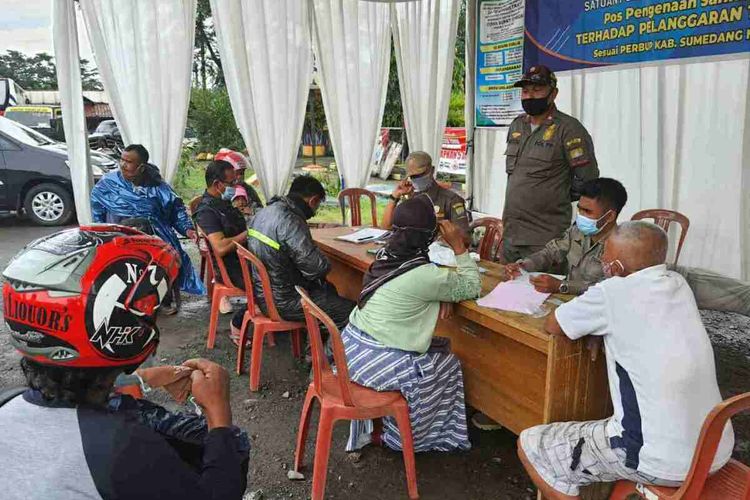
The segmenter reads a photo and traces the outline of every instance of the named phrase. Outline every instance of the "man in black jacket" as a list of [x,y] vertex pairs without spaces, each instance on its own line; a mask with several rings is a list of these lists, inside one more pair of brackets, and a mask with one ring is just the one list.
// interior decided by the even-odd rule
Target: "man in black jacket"
[[[314,216],[319,206],[325,199],[325,190],[318,180],[309,176],[300,176],[294,180],[286,197],[273,197],[266,207],[257,213],[248,232],[248,248],[264,263],[270,276],[275,306],[283,319],[291,321],[302,321],[304,316],[300,303],[300,298],[294,287],[300,286],[307,290],[313,301],[326,312],[341,330],[346,324],[355,303],[339,296],[334,286],[325,280],[332,265],[314,242],[307,221]],[[259,279],[254,279],[255,293],[262,310],[265,306],[263,292]]]

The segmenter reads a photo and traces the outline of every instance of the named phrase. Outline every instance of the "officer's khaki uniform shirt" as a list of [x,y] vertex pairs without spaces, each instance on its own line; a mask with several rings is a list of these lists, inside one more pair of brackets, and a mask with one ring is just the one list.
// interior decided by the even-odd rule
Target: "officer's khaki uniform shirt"
[[593,243],[592,238],[583,234],[574,224],[565,233],[561,238],[553,240],[547,243],[545,248],[520,261],[525,270],[532,272],[547,272],[556,265],[564,264],[566,271],[569,289],[568,293],[578,295],[583,293],[592,285],[604,279],[601,257],[603,253],[605,238]]
[[433,182],[430,188],[423,192],[430,197],[434,206],[438,207],[437,216],[458,225],[462,230],[464,234],[468,234],[470,222],[463,198],[452,190],[441,187],[437,182]]
[[503,218],[504,226],[504,237],[511,246],[543,245],[561,236],[571,224],[572,214],[571,202],[578,199],[578,191],[583,182],[599,176],[592,140],[589,134],[579,121],[555,109],[550,116],[532,133],[528,115],[521,115],[511,123],[507,137],[506,168],[508,178]]

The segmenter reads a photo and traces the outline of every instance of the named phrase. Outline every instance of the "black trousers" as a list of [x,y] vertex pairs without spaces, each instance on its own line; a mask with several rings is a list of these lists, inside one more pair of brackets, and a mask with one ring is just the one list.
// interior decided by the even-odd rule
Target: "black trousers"
[[[356,303],[343,297],[339,296],[334,286],[328,283],[323,286],[308,290],[309,297],[333,320],[340,332],[348,323],[349,316],[356,305]],[[294,304],[282,307],[277,303],[277,309],[280,315],[284,320],[304,322],[304,313],[300,303],[296,301]],[[241,327],[246,307],[234,313],[231,324],[237,328]],[[263,313],[267,314],[265,304],[262,303],[258,305]],[[235,278],[230,276],[233,282]]]

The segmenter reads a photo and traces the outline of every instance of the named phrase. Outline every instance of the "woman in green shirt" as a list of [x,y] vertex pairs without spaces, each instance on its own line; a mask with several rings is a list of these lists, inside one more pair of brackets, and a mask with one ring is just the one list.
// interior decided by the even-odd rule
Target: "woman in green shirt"
[[[380,391],[400,390],[409,404],[415,451],[439,451],[468,450],[470,446],[466,424],[463,381],[460,363],[452,353],[446,339],[433,337],[441,302],[457,302],[478,297],[481,289],[478,269],[465,247],[461,230],[448,221],[437,222],[432,201],[427,195],[419,195],[400,204],[394,212],[392,234],[365,276],[357,307],[351,312],[349,324],[342,333],[351,380],[359,384]],[[429,261],[428,248],[439,231],[456,254],[457,269],[439,267]],[[347,450],[355,450],[369,443],[372,430],[372,421],[356,421],[352,423]],[[396,450],[402,449],[396,421],[392,418],[384,418],[382,440],[385,445]]]

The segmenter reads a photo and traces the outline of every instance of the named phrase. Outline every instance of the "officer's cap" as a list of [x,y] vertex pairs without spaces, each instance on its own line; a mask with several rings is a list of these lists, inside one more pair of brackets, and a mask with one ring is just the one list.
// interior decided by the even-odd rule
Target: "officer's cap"
[[555,74],[547,67],[543,65],[537,65],[531,67],[522,77],[521,79],[514,84],[514,87],[522,87],[527,84],[546,85],[556,89],[557,81]]

